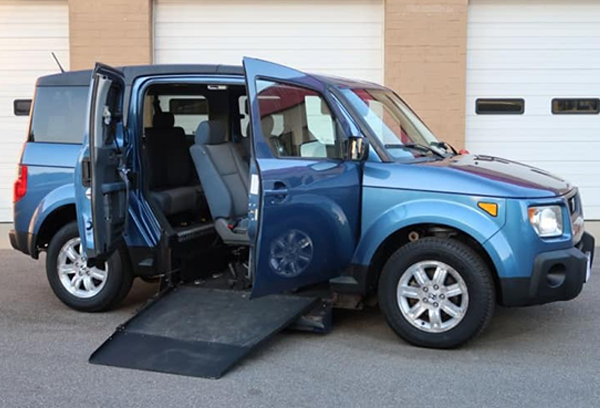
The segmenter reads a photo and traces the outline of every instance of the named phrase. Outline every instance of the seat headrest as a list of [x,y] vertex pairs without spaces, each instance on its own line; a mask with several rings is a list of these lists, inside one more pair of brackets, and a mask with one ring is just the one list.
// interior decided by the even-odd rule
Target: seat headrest
[[212,145],[221,144],[226,142],[226,127],[224,122],[215,120],[210,120],[201,122],[198,127],[195,134],[195,144]]
[[[274,125],[274,121],[273,117],[271,115],[267,116],[266,116],[261,119],[261,126],[264,136],[268,138],[269,137],[273,136]],[[252,130],[251,124],[250,120],[246,127],[246,135],[248,136],[250,135]]]
[[174,125],[174,116],[172,113],[168,112],[156,112],[153,117],[153,127],[156,128],[162,128],[160,129],[168,128],[172,128]]
[[266,116],[261,119],[261,126],[263,133],[264,136],[268,138],[272,136],[274,128],[274,121],[273,117],[271,115],[267,116]]

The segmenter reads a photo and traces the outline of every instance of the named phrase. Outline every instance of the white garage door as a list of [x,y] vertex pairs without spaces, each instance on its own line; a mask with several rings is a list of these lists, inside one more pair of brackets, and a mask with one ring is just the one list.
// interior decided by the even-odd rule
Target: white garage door
[[[469,8],[467,55],[467,116],[466,145],[472,152],[489,154],[525,162],[561,175],[580,187],[587,219],[600,219],[600,119],[598,98],[600,97],[600,2],[576,0],[471,0]],[[476,114],[476,102],[478,98],[501,98],[520,98],[524,99],[524,114]]]
[[36,79],[40,76],[58,72],[58,68],[50,53],[54,51],[66,70],[69,64],[68,7],[67,1],[45,1],[31,0],[8,1],[0,0],[0,179],[0,222],[12,221],[12,186],[16,173],[16,166],[23,142],[25,141],[28,122],[28,116],[13,116],[13,100],[18,99],[31,99]]
[[243,56],[258,57],[312,72],[325,73],[357,78],[382,83],[383,76],[383,0],[193,0],[189,1],[159,0],[154,10],[155,22],[155,63],[216,63],[240,65]]

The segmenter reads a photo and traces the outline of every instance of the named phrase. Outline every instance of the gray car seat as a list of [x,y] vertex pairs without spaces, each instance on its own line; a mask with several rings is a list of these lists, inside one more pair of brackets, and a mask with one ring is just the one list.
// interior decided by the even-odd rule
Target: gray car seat
[[216,231],[225,243],[236,245],[248,245],[247,227],[249,170],[247,165],[240,156],[234,143],[226,141],[226,126],[224,122],[213,120],[201,122],[196,131],[194,145],[190,147],[190,152],[203,188],[209,208],[215,224]]

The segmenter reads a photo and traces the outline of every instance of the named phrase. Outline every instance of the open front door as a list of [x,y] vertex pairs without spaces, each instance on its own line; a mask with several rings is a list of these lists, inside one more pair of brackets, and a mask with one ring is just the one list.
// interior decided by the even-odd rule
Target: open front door
[[122,240],[127,213],[127,204],[128,186],[125,162],[126,140],[123,124],[123,102],[125,87],[124,77],[120,71],[105,65],[97,64],[93,71],[91,82],[87,132],[79,158],[75,174],[75,187],[77,214],[80,235],[82,242],[82,254],[90,260],[103,260],[108,258]]
[[360,135],[322,82],[311,76],[286,67],[260,60],[243,58],[250,106],[253,143],[253,157],[249,207],[254,211],[256,222],[250,267],[253,274],[253,297],[280,292],[326,281],[338,275],[350,262],[357,243],[360,218],[361,177],[361,162],[346,160],[347,137]]

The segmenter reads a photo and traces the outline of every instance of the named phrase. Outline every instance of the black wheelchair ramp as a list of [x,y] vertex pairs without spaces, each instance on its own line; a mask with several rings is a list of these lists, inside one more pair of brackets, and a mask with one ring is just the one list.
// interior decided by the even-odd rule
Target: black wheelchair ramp
[[263,342],[293,323],[316,304],[316,298],[291,295],[272,295],[250,300],[248,292],[221,290],[182,286],[170,291],[149,305],[121,327],[91,355],[90,362],[96,364],[208,378],[218,378]]

